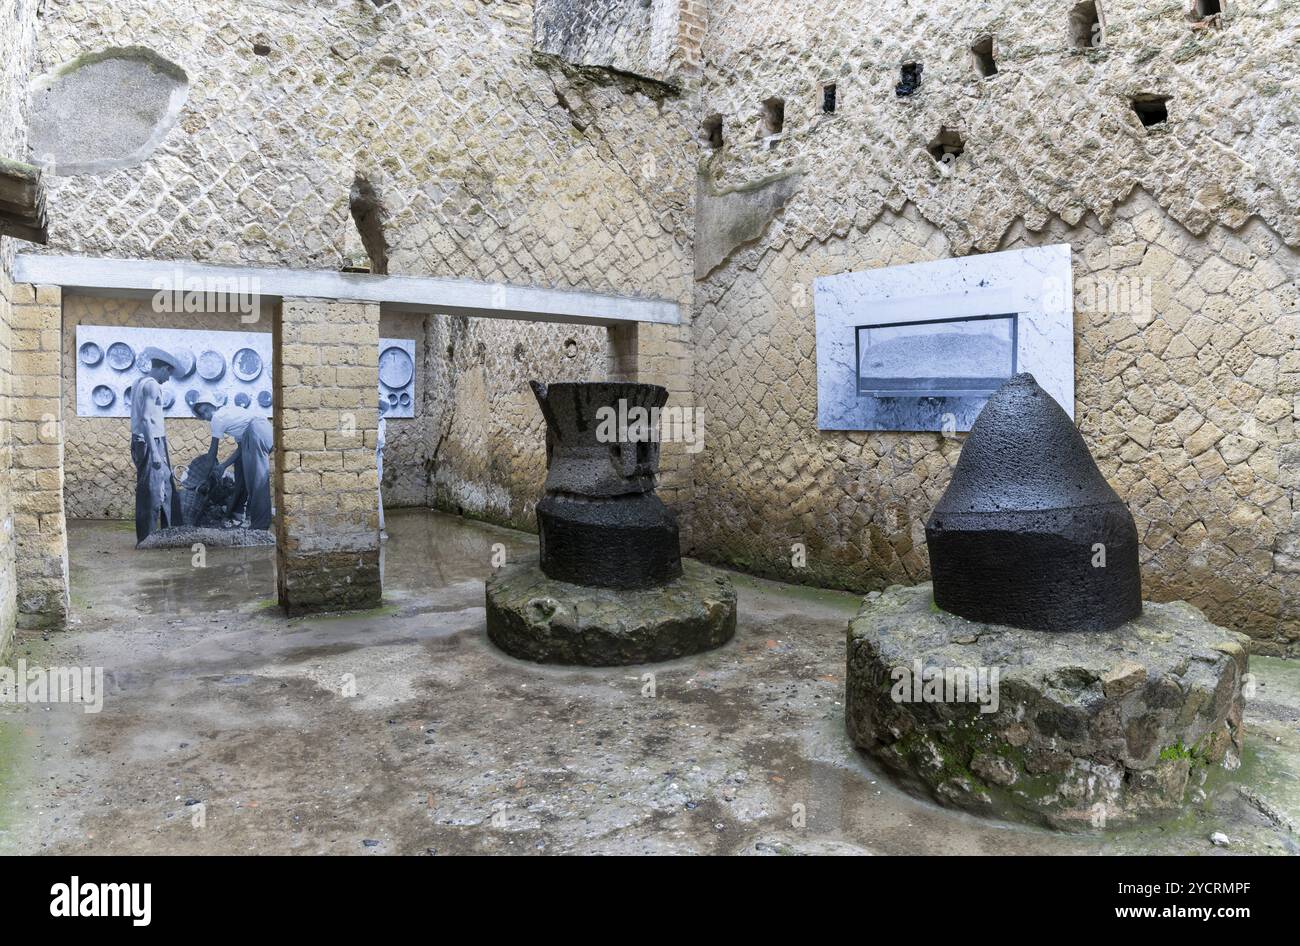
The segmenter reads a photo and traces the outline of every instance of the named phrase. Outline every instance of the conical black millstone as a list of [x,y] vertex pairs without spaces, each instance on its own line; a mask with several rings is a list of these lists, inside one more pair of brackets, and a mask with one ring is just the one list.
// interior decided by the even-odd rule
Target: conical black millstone
[[1011,378],[992,396],[973,425],[947,489],[930,516],[926,531],[936,605],[944,610],[975,621],[1048,631],[1110,630],[1142,613],[1136,525],[1127,507],[1102,476],[1079,432],[1059,405],[1026,373]]

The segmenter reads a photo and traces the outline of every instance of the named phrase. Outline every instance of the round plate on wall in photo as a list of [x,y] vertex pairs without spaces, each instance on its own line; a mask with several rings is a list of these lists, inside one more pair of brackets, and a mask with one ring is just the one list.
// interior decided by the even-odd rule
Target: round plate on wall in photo
[[258,393],[257,398],[259,406],[266,409],[271,408],[273,402],[272,397],[272,392],[264,390]]
[[238,380],[246,382],[251,382],[257,379],[262,373],[263,365],[260,355],[252,349],[246,347],[238,350],[232,358],[233,373]]
[[249,408],[251,401],[249,395],[243,392],[238,392],[234,398],[234,403],[241,408]]
[[197,361],[190,350],[187,348],[176,350],[175,354],[181,363],[181,367],[177,369],[173,376],[176,380],[183,380],[195,373]]
[[185,392],[184,399],[186,404],[192,408],[197,401],[200,393],[195,389],[190,389]]
[[113,342],[107,350],[106,359],[110,367],[119,372],[129,369],[135,362],[136,358],[135,353],[131,346],[123,342]]
[[161,396],[163,410],[169,410],[175,403],[175,394],[171,387],[163,387]]
[[219,380],[224,376],[226,368],[224,356],[214,351],[208,350],[201,353],[198,359],[197,370],[200,377],[205,381],[212,382]]
[[100,384],[94,387],[91,393],[92,401],[96,407],[102,410],[110,408],[116,400],[116,395],[112,388],[107,385]]
[[409,384],[413,377],[414,367],[413,362],[409,354],[401,348],[396,346],[391,346],[380,353],[379,364],[379,379],[384,386],[393,389],[400,389]]
[[103,361],[104,355],[103,351],[99,345],[94,342],[86,342],[81,345],[79,349],[79,359],[82,364],[88,367],[93,367],[98,365]]

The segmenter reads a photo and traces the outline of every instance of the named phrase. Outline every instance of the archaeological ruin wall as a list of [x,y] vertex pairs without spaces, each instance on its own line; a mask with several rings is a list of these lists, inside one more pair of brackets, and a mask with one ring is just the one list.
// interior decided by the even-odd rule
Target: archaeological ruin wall
[[[135,148],[97,154],[81,141],[74,156],[55,134],[42,137],[40,150],[79,173],[49,179],[50,201],[63,209],[51,235],[50,252],[311,269],[351,269],[380,243],[386,273],[458,278],[669,299],[688,309],[692,291],[690,243],[694,189],[694,113],[676,78],[693,64],[677,51],[685,38],[698,50],[700,25],[677,15],[677,4],[656,5],[654,41],[615,65],[547,44],[529,3],[361,3],[345,0],[313,4],[213,2],[95,0],[90,3],[49,3],[33,70],[35,83],[69,120],[78,95],[91,100],[146,60],[155,68],[147,87],[161,135],[133,126]],[[499,324],[434,315],[384,317],[419,342],[418,417],[388,422],[389,452],[384,489],[392,505],[424,504],[527,527],[544,464],[537,416],[524,380],[602,377],[610,364],[606,330],[594,327]],[[103,501],[105,472],[94,439],[75,449],[69,436],[68,475],[78,514],[119,514],[122,500]],[[104,321],[123,317],[120,304],[82,302],[78,311]],[[640,30],[642,6],[631,4],[623,33]],[[138,309],[135,324],[153,324]]]
[[[1178,1],[1156,7],[1134,0],[819,6],[799,0],[767,8],[736,0],[588,4],[577,18],[570,2],[289,2],[49,0],[31,67],[7,66],[65,109],[103,83],[154,63],[150,119],[112,152],[53,155],[94,172],[49,178],[53,253],[450,277],[666,299],[681,304],[687,325],[630,330],[385,313],[378,333],[417,341],[417,417],[389,423],[383,489],[390,505],[426,505],[529,528],[543,475],[542,423],[525,382],[626,376],[668,384],[675,403],[702,409],[703,450],[664,445],[662,497],[681,512],[682,539],[693,554],[778,578],[862,590],[928,578],[922,526],[960,451],[962,436],[817,431],[813,278],[840,272],[1069,242],[1074,265],[1076,420],[1102,471],[1136,515],[1148,598],[1188,598],[1218,622],[1250,632],[1260,653],[1295,653],[1300,635],[1296,321],[1300,243],[1296,27],[1284,4],[1232,4],[1208,19]],[[120,514],[122,498],[104,499],[98,446],[70,421],[66,461],[69,515]],[[68,296],[63,322],[150,318],[118,301]],[[66,147],[42,130],[42,149]]]
[[[14,287],[11,277],[13,255],[21,243],[0,234],[0,519],[6,526],[0,538],[0,656],[5,653],[17,621],[16,578],[17,530],[25,521],[28,511],[14,500],[14,480],[24,477],[22,449],[15,447],[17,400],[23,394],[12,379],[16,360],[24,358],[26,353],[14,351],[25,344],[14,333],[23,329],[17,324],[16,304],[28,301],[26,290]],[[35,53],[37,0],[16,0],[0,13],[0,159],[23,160],[26,154],[27,80]]]
[[1249,632],[1259,653],[1295,653],[1300,632],[1300,510],[1293,504],[1300,468],[1296,437],[1300,366],[1296,340],[1300,175],[1289,155],[1300,143],[1296,111],[1297,46],[1294,19],[1281,4],[1228,5],[1228,14],[1207,22],[1170,3],[1157,8],[1131,0],[1100,3],[1099,23],[1080,24],[1071,3],[823,6],[798,1],[768,10],[722,0],[711,5],[700,106],[706,143],[697,260],[705,260],[695,306],[696,393],[712,433],[695,464],[694,551],[701,556],[775,577],[862,590],[928,578],[923,527],[961,449],[960,435],[817,432],[812,280],[819,275],[1068,241],[1074,254],[1076,419],[1103,472],[1137,516],[1148,597],[1191,600],[1218,622]]

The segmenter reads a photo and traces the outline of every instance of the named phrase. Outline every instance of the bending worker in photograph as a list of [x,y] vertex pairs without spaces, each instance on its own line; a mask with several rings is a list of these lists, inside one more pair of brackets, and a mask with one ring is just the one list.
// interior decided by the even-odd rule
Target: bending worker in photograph
[[[220,477],[228,467],[234,467],[235,487],[225,514],[234,521],[242,504],[247,503],[247,528],[265,530],[270,529],[272,513],[269,460],[273,442],[273,432],[270,420],[253,410],[229,403],[219,408],[212,402],[201,398],[192,405],[195,415],[211,423],[211,438],[207,459],[214,465],[213,472]],[[236,450],[224,461],[217,463],[217,452],[221,440],[228,436],[236,443]]]

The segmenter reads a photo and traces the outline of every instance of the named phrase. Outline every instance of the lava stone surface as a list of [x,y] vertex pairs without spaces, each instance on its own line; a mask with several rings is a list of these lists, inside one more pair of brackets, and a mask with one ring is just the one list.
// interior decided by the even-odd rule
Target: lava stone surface
[[561,495],[546,495],[538,505],[541,569],[552,579],[601,588],[642,589],[665,583],[682,575],[678,522],[665,504],[652,493],[609,499],[586,499]]
[[948,486],[925,527],[937,606],[971,620],[1045,631],[1067,632],[1112,629],[1140,615],[1142,607],[1137,530],[1130,511],[1100,473],[1081,435],[1063,409],[1026,373],[1014,376],[992,396],[974,424]]

